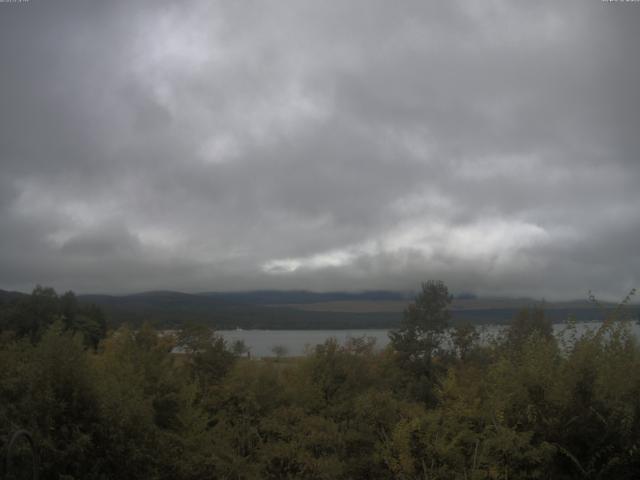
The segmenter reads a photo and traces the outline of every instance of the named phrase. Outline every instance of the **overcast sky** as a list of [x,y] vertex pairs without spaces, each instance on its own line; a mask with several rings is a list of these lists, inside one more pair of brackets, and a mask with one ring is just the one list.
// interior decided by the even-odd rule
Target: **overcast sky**
[[122,293],[154,289],[197,291],[269,288],[348,289],[415,289],[422,279],[444,279],[453,291],[555,298],[585,298],[589,288],[604,298],[620,298],[640,280],[640,3],[581,1],[247,1],[32,1],[0,4],[0,288],[28,291],[37,283],[78,291]]

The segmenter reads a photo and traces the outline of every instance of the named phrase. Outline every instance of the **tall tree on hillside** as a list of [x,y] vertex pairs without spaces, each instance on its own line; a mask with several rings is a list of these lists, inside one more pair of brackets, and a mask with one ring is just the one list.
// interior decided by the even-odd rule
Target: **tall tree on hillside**
[[59,296],[53,288],[37,285],[30,295],[23,295],[0,306],[0,331],[5,330],[11,335],[18,337],[29,338],[33,343],[37,343],[50,326],[58,321],[65,331],[78,332],[82,334],[86,345],[96,348],[99,342],[106,337],[107,325],[104,314],[100,308],[93,304],[80,303],[75,295],[71,290]]
[[519,350],[531,335],[536,334],[545,339],[549,340],[553,338],[553,327],[550,319],[546,318],[542,306],[534,306],[534,307],[521,309],[513,320],[507,331],[507,341],[510,347],[515,350]]
[[451,316],[449,309],[453,296],[449,294],[447,286],[441,281],[430,280],[421,284],[421,291],[416,297],[415,302],[411,304],[405,309],[403,318],[399,329],[390,332],[391,345],[395,351],[400,367],[414,375],[416,381],[414,394],[428,403],[433,403],[433,387],[437,381],[437,367],[433,361],[436,354],[440,351],[443,334],[449,323]]
[[236,359],[234,353],[227,348],[227,344],[223,337],[217,334],[208,326],[196,324],[189,324],[184,326],[178,335],[177,343],[184,351],[186,364],[190,368],[194,378],[204,390],[217,383],[226,375],[233,365]]

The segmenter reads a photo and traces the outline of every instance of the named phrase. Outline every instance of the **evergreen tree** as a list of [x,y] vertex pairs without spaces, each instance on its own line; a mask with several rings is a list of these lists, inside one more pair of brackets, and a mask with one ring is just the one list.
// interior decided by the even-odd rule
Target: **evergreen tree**
[[440,353],[444,330],[448,327],[451,316],[448,308],[452,300],[447,287],[443,282],[430,280],[422,284],[422,290],[417,296],[414,302],[405,309],[403,318],[399,329],[390,333],[391,344],[396,353],[396,357],[401,368],[412,374],[416,381],[414,388],[414,394],[420,399],[431,405],[435,402],[435,393],[434,388],[437,384],[440,367],[435,360],[436,355]]

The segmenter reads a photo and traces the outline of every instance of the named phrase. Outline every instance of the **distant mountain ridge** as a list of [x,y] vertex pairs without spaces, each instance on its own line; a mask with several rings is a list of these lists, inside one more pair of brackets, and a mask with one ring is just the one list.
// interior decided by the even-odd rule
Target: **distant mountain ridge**
[[[342,291],[318,292],[307,290],[253,290],[245,291],[188,293],[168,290],[154,290],[150,291],[119,295],[97,294],[82,294],[77,297],[86,301],[96,301],[100,303],[121,302],[129,304],[191,302],[196,304],[239,305],[256,305],[267,306],[328,303],[337,302],[402,302],[406,305],[413,301],[416,293],[385,290],[368,290],[353,292]],[[475,295],[465,294],[459,296],[454,295],[451,310],[467,309],[506,308],[537,306],[552,308],[596,308],[593,304],[586,299],[548,302],[543,299],[538,300],[527,297],[479,297]],[[601,305],[608,307],[615,306],[610,302],[601,302]]]
[[[78,295],[78,300],[83,303],[94,303],[104,310],[110,325],[115,326],[124,323],[135,325],[148,321],[161,328],[177,328],[189,322],[204,323],[218,329],[241,328],[276,329],[341,329],[392,328],[398,325],[404,310],[414,297],[413,293],[382,290],[375,290],[356,292],[316,292],[304,290],[258,290],[239,292],[215,292],[187,293],[175,291],[158,290],[124,295],[86,294]],[[455,297],[451,307],[453,323],[469,323],[476,324],[509,323],[522,308],[540,306],[544,308],[547,316],[555,322],[562,322],[571,315],[579,321],[599,320],[615,305],[603,302],[605,312],[585,300],[557,302],[546,302],[529,298],[479,297],[468,293]],[[10,301],[26,294],[0,290],[0,302]],[[637,316],[638,306],[634,305],[630,307]]]
[[261,290],[230,292],[213,292],[187,293],[176,291],[157,290],[123,295],[93,294],[82,294],[77,297],[90,301],[96,300],[100,302],[119,301],[130,303],[145,302],[190,301],[198,303],[213,303],[235,305],[264,305],[297,304],[339,301],[409,301],[413,298],[412,294],[391,291],[377,290],[357,292],[316,292],[304,290]]
[[11,291],[1,290],[0,288],[0,302],[5,301],[16,299],[28,294],[26,294],[21,292]]
[[236,292],[206,292],[197,294],[204,296],[215,298],[219,298],[240,303],[263,304],[285,304],[310,303],[336,301],[373,300],[381,301],[404,300],[409,300],[413,296],[412,294],[383,290],[367,290],[359,292],[343,292],[339,291],[329,292],[316,292],[305,290],[254,290],[256,291]]

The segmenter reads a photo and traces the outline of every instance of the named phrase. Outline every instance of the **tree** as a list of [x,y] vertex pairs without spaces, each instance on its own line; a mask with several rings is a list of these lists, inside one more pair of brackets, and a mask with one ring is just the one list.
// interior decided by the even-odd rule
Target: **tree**
[[415,302],[409,305],[404,312],[404,316],[399,329],[390,333],[391,342],[395,350],[414,360],[431,357],[440,347],[443,332],[447,328],[451,315],[448,308],[452,300],[447,287],[442,281],[429,281],[423,283],[421,293],[416,297]]
[[451,339],[454,347],[459,358],[464,361],[471,350],[478,341],[479,339],[479,333],[473,325],[469,324],[455,326],[451,333]]
[[193,375],[201,386],[205,388],[220,381],[228,372],[234,364],[235,356],[227,347],[225,340],[208,327],[203,325],[187,325],[179,332],[177,343],[184,350],[186,358],[186,363],[191,369]]
[[281,345],[274,345],[271,350],[278,360],[287,355],[288,351],[288,350],[285,346]]
[[413,393],[428,403],[432,403],[434,399],[433,394],[438,366],[434,364],[434,356],[440,351],[443,333],[448,326],[451,315],[448,308],[452,300],[447,287],[442,281],[431,280],[421,284],[422,290],[417,296],[414,302],[405,309],[403,318],[399,329],[390,332],[391,344],[397,355],[398,361],[403,370],[411,372],[417,381]]
[[22,336],[29,337],[33,343],[37,342],[48,327],[61,318],[59,299],[54,289],[49,287],[44,287],[37,285],[29,296],[25,298],[20,302],[16,311],[16,317],[14,321],[15,329],[18,336]]
[[5,305],[0,305],[0,330],[4,330],[18,337],[28,337],[34,344],[38,342],[45,331],[56,321],[60,321],[63,329],[74,333],[80,332],[84,338],[84,343],[94,348],[106,337],[107,327],[105,318],[101,309],[93,304],[81,304],[73,292],[69,291],[59,296],[53,288],[37,285],[30,295],[21,296]]
[[232,343],[231,348],[232,352],[237,356],[242,356],[246,354],[249,359],[250,357],[250,347],[247,346],[245,341],[241,339],[238,339]]
[[545,317],[544,310],[540,307],[524,308],[516,315],[509,328],[507,334],[507,341],[511,348],[517,350],[521,348],[524,343],[532,334],[536,334],[545,339],[549,340],[553,338],[553,329],[551,321]]

